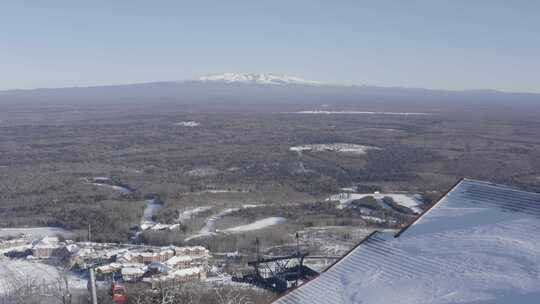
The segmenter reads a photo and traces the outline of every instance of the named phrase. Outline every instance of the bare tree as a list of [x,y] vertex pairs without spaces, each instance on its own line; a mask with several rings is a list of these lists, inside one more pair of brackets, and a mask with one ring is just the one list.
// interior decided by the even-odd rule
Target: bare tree
[[0,294],[0,304],[72,304],[72,297],[69,288],[67,277],[63,276],[57,277],[53,282],[39,282],[38,280],[27,277],[22,280],[12,276],[3,287],[4,292]]

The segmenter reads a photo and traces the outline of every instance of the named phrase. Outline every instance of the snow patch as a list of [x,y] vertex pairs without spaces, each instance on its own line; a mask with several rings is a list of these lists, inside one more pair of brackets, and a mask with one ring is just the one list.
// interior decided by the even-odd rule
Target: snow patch
[[[45,284],[57,285],[63,277],[65,275],[71,288],[78,289],[79,285],[77,280],[81,280],[71,274],[65,274],[62,271],[55,267],[35,261],[31,261],[16,259],[0,259],[0,295],[8,293],[16,292],[17,289],[25,287],[30,283],[37,284]],[[84,288],[86,288],[86,284],[84,284]]]
[[255,208],[261,206],[258,204],[245,204],[241,207],[237,208],[230,208],[223,210],[217,214],[214,215],[207,220],[205,226],[200,230],[198,234],[193,235],[186,238],[185,239],[186,242],[193,239],[215,235],[218,232],[215,226],[216,221],[225,216],[241,210],[242,209],[251,208]]
[[289,147],[290,151],[299,152],[309,151],[314,152],[324,152],[322,151],[337,152],[355,154],[366,154],[368,150],[380,149],[376,147],[346,143],[334,143],[330,144],[312,144]]
[[6,237],[10,236],[15,237],[22,235],[25,235],[31,238],[36,239],[48,236],[54,236],[61,235],[65,237],[70,237],[74,234],[69,231],[62,228],[56,227],[32,227],[30,228],[0,228],[0,237]]
[[181,213],[180,214],[178,220],[180,222],[188,220],[192,218],[198,214],[212,209],[212,207],[208,206],[202,206],[204,207],[199,207],[192,209],[184,211]]
[[286,219],[282,217],[271,217],[263,219],[262,219],[246,225],[242,225],[230,228],[224,230],[222,231],[236,233],[240,232],[244,232],[262,229],[272,226],[284,223],[286,222]]
[[254,84],[263,85],[285,85],[289,84],[304,85],[321,85],[321,82],[306,80],[301,78],[283,75],[268,74],[248,73],[226,73],[222,74],[216,74],[199,77],[199,81],[207,82],[230,83]]
[[200,126],[200,123],[199,123],[195,121],[183,121],[175,123],[176,126],[191,127],[195,127]]
[[339,201],[338,209],[343,209],[349,207],[352,202],[366,197],[373,197],[382,208],[387,209],[392,208],[384,202],[383,199],[385,197],[391,197],[395,203],[408,208],[417,214],[420,214],[423,210],[419,207],[423,205],[422,195],[416,194],[387,193],[373,193],[369,194],[351,193],[342,193],[330,196],[327,200],[330,201]]

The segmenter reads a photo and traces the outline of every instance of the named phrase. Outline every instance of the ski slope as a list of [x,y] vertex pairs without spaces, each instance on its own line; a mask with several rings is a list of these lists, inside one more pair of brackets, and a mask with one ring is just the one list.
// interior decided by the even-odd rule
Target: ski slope
[[270,217],[268,218],[262,219],[249,224],[237,226],[223,230],[225,232],[237,233],[241,232],[245,232],[263,229],[266,228],[276,225],[281,224],[286,222],[286,219],[282,217]]

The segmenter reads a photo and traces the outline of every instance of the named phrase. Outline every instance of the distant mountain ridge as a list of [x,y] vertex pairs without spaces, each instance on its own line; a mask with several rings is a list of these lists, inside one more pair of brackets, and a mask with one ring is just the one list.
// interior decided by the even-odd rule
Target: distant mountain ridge
[[[165,103],[183,105],[219,104],[224,107],[235,104],[270,105],[287,105],[296,104],[313,105],[345,103],[351,105],[363,106],[360,110],[366,110],[366,104],[378,105],[387,104],[414,105],[412,104],[432,105],[436,104],[448,106],[458,103],[469,105],[476,104],[490,105],[501,104],[512,106],[518,104],[540,105],[540,94],[504,92],[492,90],[474,90],[458,91],[415,88],[369,86],[365,85],[344,85],[330,84],[284,75],[248,73],[226,73],[204,76],[192,80],[152,82],[132,84],[61,88],[49,88],[26,90],[10,90],[0,91],[0,104],[32,103],[42,104],[138,104]],[[422,108],[416,110],[424,113]],[[407,113],[411,109],[405,109]]]

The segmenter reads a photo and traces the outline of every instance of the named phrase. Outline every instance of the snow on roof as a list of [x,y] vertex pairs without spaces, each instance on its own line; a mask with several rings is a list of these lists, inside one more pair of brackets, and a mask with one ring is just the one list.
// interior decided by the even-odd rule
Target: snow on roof
[[66,248],[70,253],[74,253],[80,250],[80,248],[75,244],[70,244],[66,246]]
[[166,281],[172,279],[178,278],[182,278],[188,276],[196,275],[200,274],[203,270],[202,268],[198,267],[193,267],[191,268],[187,268],[173,271],[166,275],[153,276],[147,280],[145,281]]
[[123,267],[121,270],[121,274],[124,275],[140,275],[144,274],[145,271],[143,267],[142,266],[140,267]]
[[174,247],[174,251],[178,254],[192,255],[196,253],[202,254],[205,255],[209,253],[209,250],[202,246],[187,246],[185,247]]
[[188,256],[173,256],[173,257],[169,259],[164,263],[167,265],[172,266],[177,264],[181,262],[191,262],[192,260],[192,258]]
[[33,248],[56,248],[62,245],[58,237],[49,236],[45,236],[33,243]]
[[538,303],[540,296],[540,194],[527,192],[504,186],[467,179],[463,179],[431,209],[427,211],[412,224],[395,235],[383,232],[377,232],[371,235],[344,257],[318,277],[294,290],[277,300],[276,304],[308,303],[312,304],[353,303],[436,303],[532,303]]
[[181,277],[188,276],[196,274],[198,274],[203,270],[199,267],[194,267],[190,268],[187,268],[173,271],[171,275],[175,277]]

